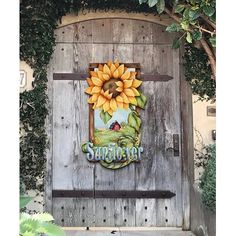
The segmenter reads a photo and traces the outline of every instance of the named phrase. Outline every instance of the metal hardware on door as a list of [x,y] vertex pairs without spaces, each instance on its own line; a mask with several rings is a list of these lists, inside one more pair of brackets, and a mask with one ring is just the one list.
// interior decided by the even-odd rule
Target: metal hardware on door
[[174,156],[179,156],[179,134],[173,134],[173,146]]

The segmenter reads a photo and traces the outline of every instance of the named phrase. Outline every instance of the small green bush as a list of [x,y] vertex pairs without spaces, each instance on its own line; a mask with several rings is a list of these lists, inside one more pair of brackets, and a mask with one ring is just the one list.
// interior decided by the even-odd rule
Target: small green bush
[[209,145],[205,147],[206,150],[209,157],[202,176],[200,180],[201,180],[200,186],[202,190],[202,200],[205,207],[210,210],[214,212],[215,212],[216,204],[216,146],[215,144],[213,145]]

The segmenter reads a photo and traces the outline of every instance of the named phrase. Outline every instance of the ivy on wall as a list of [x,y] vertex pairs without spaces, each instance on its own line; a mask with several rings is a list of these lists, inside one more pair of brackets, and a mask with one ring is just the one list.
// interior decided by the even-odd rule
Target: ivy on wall
[[[43,182],[39,184],[39,179],[43,179],[46,161],[45,156],[45,152],[48,144],[45,129],[45,119],[48,113],[47,110],[47,68],[53,52],[53,48],[55,44],[54,31],[56,28],[58,20],[64,15],[68,13],[86,9],[93,11],[102,10],[106,10],[121,9],[119,11],[151,13],[157,14],[156,8],[149,8],[146,4],[139,5],[137,0],[99,0],[95,1],[91,0],[76,1],[72,0],[46,0],[42,1],[34,0],[22,0],[20,6],[20,59],[27,62],[31,66],[34,71],[34,76],[35,80],[33,83],[34,89],[31,91],[26,91],[20,94],[20,174],[20,180],[24,185],[26,190],[32,189],[43,190]],[[199,88],[208,82],[193,86],[193,92],[198,93],[201,97],[204,93],[208,95],[208,87],[204,90]],[[186,66],[186,77],[190,84],[194,82],[190,79],[195,69],[191,67]],[[194,53],[195,59],[199,56],[204,58],[205,56],[203,52]],[[194,66],[191,56],[187,57],[187,62]],[[198,71],[198,81],[203,82],[199,75],[203,74]],[[209,96],[214,92],[212,91]],[[209,69],[205,67],[204,69]]]

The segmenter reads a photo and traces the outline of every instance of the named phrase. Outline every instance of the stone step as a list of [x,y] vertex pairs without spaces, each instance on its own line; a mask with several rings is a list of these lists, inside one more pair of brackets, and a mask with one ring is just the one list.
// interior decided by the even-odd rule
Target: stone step
[[136,228],[130,229],[120,228],[116,227],[118,228],[101,229],[91,228],[88,230],[84,230],[86,229],[78,230],[70,229],[65,230],[66,234],[66,236],[113,236],[196,236],[190,231],[183,231],[179,229],[165,229],[167,228],[161,229],[147,229],[149,228],[143,229]]

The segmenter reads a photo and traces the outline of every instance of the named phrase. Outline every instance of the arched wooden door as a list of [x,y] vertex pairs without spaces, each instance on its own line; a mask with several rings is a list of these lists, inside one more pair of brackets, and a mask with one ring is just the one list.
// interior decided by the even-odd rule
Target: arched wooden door
[[[172,50],[171,46],[174,36],[166,32],[164,26],[144,21],[128,19],[100,19],[96,20],[90,20],[62,27],[56,30],[56,42],[55,51],[49,69],[49,89],[52,111],[48,126],[51,132],[51,154],[52,158],[48,167],[49,172],[48,183],[51,184],[52,192],[46,192],[51,203],[52,213],[57,223],[63,226],[159,226],[182,227],[184,217],[188,216],[184,209],[182,195],[181,117],[180,110],[180,57],[179,50]],[[88,113],[87,96],[84,92],[87,85],[86,80],[77,80],[69,74],[76,73],[86,74],[90,62],[105,62],[116,59],[125,63],[140,62],[142,74],[149,75],[151,79],[143,82],[142,87],[144,93],[148,98],[146,109],[140,112],[143,120],[142,129],[142,144],[144,151],[141,162],[133,164],[118,170],[107,170],[98,164],[88,162],[81,148],[82,143],[88,140]],[[90,191],[105,190],[116,191],[121,190],[134,191],[150,191],[163,190],[172,192],[175,196],[168,198],[164,195],[157,198],[129,198],[95,198],[91,195],[86,197],[73,195],[73,190]],[[154,76],[158,74],[171,76],[171,80],[164,80]],[[58,191],[71,190],[71,195],[54,194]],[[55,74],[66,73],[68,74],[58,80]]]

